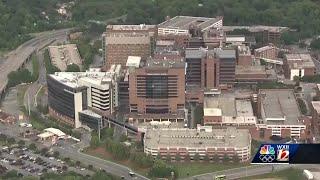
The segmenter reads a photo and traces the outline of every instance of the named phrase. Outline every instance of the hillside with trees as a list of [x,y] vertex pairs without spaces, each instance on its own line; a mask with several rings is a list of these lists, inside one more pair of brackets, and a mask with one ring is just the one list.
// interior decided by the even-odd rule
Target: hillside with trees
[[70,22],[64,22],[62,17],[59,16],[56,10],[58,2],[65,2],[71,0],[2,0],[0,3],[0,51],[4,51],[13,49],[19,45],[23,42],[31,38],[30,33],[48,30],[60,28],[65,26]]
[[283,35],[287,42],[291,39],[298,41],[299,39],[316,35],[320,32],[320,0],[213,0],[120,0],[74,0],[75,4],[71,10],[72,14],[72,19],[67,21],[60,16],[56,10],[59,3],[66,2],[71,2],[71,0],[2,0],[0,3],[0,50],[8,50],[12,49],[30,37],[28,33],[60,28],[87,24],[89,20],[100,21],[104,22],[108,19],[125,15],[128,17],[115,23],[139,24],[137,23],[156,24],[165,20],[166,15],[172,17],[178,15],[203,16],[211,17],[220,16],[224,16],[224,21],[226,25],[249,25],[258,24],[265,25],[288,26],[297,31],[296,33]]
[[172,17],[178,15],[203,16],[209,17],[224,16],[224,21],[226,25],[256,25],[254,24],[285,26],[291,27],[299,32],[299,37],[305,37],[320,33],[320,1],[314,0],[214,0],[155,0],[124,0],[120,1],[114,0],[92,0],[90,1],[81,1],[73,8],[73,20],[78,21],[99,20],[103,21],[109,18],[116,17],[127,14],[127,18],[126,23],[130,23],[134,24],[139,23],[153,24],[162,22],[166,16]]

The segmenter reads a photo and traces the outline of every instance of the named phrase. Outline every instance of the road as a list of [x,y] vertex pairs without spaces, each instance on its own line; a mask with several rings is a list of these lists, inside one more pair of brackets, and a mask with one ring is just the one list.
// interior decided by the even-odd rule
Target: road
[[[31,110],[37,107],[37,96],[41,88],[46,85],[46,72],[44,60],[44,50],[41,50],[36,52],[37,60],[39,64],[39,76],[37,81],[29,85],[24,97],[24,106],[27,107],[28,107],[28,99],[29,97],[30,108]],[[67,41],[67,35],[65,34],[61,34],[61,35],[56,37],[54,42],[51,41],[45,45],[49,45],[52,42],[53,44],[65,42]]]
[[309,164],[301,165],[303,164],[295,165],[290,165],[286,164],[288,165],[273,165],[273,169],[271,165],[255,165],[247,167],[244,167],[232,169],[221,171],[210,173],[203,174],[191,177],[185,178],[185,180],[196,180],[194,179],[201,180],[212,180],[214,176],[221,175],[226,175],[227,179],[229,180],[233,180],[237,179],[242,178],[259,175],[270,173],[274,171],[279,171],[284,170],[289,168],[306,169],[315,169],[320,170],[320,166],[318,165],[312,164],[314,165]]
[[0,64],[0,90],[1,94],[5,88],[8,80],[7,75],[11,72],[16,70],[23,65],[26,59],[35,51],[45,46],[49,43],[56,39],[66,35],[71,29],[64,29],[60,30],[57,30],[44,33],[40,34],[34,38],[26,42],[21,45],[16,49],[15,50],[8,53],[7,58],[1,61]]

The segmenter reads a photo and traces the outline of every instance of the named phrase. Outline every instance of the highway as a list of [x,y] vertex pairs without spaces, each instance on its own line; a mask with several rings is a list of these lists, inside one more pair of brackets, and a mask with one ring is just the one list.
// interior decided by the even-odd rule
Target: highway
[[18,69],[25,63],[25,61],[33,52],[38,50],[42,48],[52,41],[66,35],[71,29],[60,29],[62,30],[58,30],[42,33],[40,34],[34,38],[26,42],[21,45],[16,49],[7,54],[6,58],[0,61],[0,93],[1,95],[5,88],[8,81],[7,76],[9,73]]
[[237,168],[220,171],[211,173],[207,173],[190,177],[186,178],[183,179],[186,180],[212,180],[214,176],[221,175],[226,175],[227,180],[234,180],[247,177],[265,174],[283,170],[291,168],[304,169],[315,169],[320,170],[320,166],[315,164],[294,164],[296,165],[290,164],[291,165],[287,164],[282,165],[279,164],[275,165],[264,165],[254,165],[246,167]]

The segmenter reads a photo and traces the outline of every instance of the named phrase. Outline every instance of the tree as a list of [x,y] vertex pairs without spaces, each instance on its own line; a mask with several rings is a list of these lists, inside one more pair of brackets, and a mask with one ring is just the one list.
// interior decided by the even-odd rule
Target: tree
[[239,163],[240,161],[239,156],[236,154],[234,154],[233,157],[233,162],[235,163]]
[[171,166],[165,163],[164,161],[156,159],[152,167],[149,172],[149,175],[153,177],[157,177],[162,178],[169,177],[171,176],[171,172],[174,172],[176,177],[178,176],[178,174],[176,170],[177,169],[175,169]]
[[65,171],[69,170],[68,169],[68,167],[66,166],[62,166],[62,170]]
[[31,73],[28,69],[20,69],[22,70],[14,71],[10,72],[8,75],[8,87],[12,87],[17,85],[21,83],[29,83],[33,81],[34,79]]
[[29,149],[33,151],[37,150],[37,148],[35,144],[33,143],[32,142],[29,146]]
[[306,115],[307,113],[307,108],[305,102],[300,98],[298,98],[297,101],[300,108],[302,114]]
[[117,178],[114,178],[110,175],[102,171],[99,171],[94,174],[93,175],[91,178],[93,180],[104,180],[108,179],[112,180]]
[[125,142],[127,140],[127,136],[122,134],[119,139],[120,142]]
[[111,138],[112,138],[114,133],[114,129],[112,128],[105,128],[101,130],[101,135],[102,139]]
[[20,147],[25,145],[25,141],[21,140],[20,141],[19,139],[18,144]]
[[285,32],[281,34],[281,39],[284,44],[289,45],[293,44],[299,41],[299,34],[295,32]]
[[56,158],[58,158],[60,154],[58,151],[54,151],[53,156]]
[[7,140],[8,144],[14,144],[16,142],[14,138],[12,137],[8,139]]
[[224,154],[223,158],[223,162],[228,163],[230,160],[230,156],[229,158],[228,154]]
[[45,155],[49,150],[49,149],[45,147],[41,149],[40,152],[41,155]]
[[93,132],[91,136],[90,146],[93,148],[95,148],[99,146],[100,145],[100,141],[97,133],[95,132]]
[[66,163],[70,162],[70,158],[69,157],[65,157],[64,160]]
[[93,169],[93,165],[89,164],[88,167],[89,170],[92,170]]
[[76,161],[75,166],[79,167],[81,164],[81,162],[80,161]]
[[67,65],[66,73],[67,72],[80,72],[80,67],[78,65],[74,64],[69,64],[71,65]]
[[7,136],[4,134],[0,134],[0,141],[5,142],[7,141]]
[[146,155],[145,153],[141,152],[132,152],[130,155],[130,160],[136,164],[138,166],[142,168],[151,167],[153,163],[153,157],[150,155]]
[[320,38],[315,38],[317,39],[313,39],[310,44],[310,47],[314,50],[320,50]]

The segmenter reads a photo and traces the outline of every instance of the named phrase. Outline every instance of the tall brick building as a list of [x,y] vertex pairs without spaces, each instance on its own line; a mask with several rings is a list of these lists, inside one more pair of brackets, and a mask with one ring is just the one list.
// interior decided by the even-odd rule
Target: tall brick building
[[143,24],[139,25],[107,25],[106,31],[103,35],[103,45],[104,53],[103,55],[106,67],[108,70],[112,64],[120,64],[124,67],[129,56],[139,56],[145,58],[151,56],[154,42],[154,36],[156,32],[156,26],[152,25],[146,25]]
[[164,120],[177,121],[184,120],[185,91],[185,63],[183,58],[175,59],[154,59],[150,58],[146,61],[145,66],[134,69],[129,76],[129,90],[130,88],[129,101],[130,111],[129,120],[135,121]]

